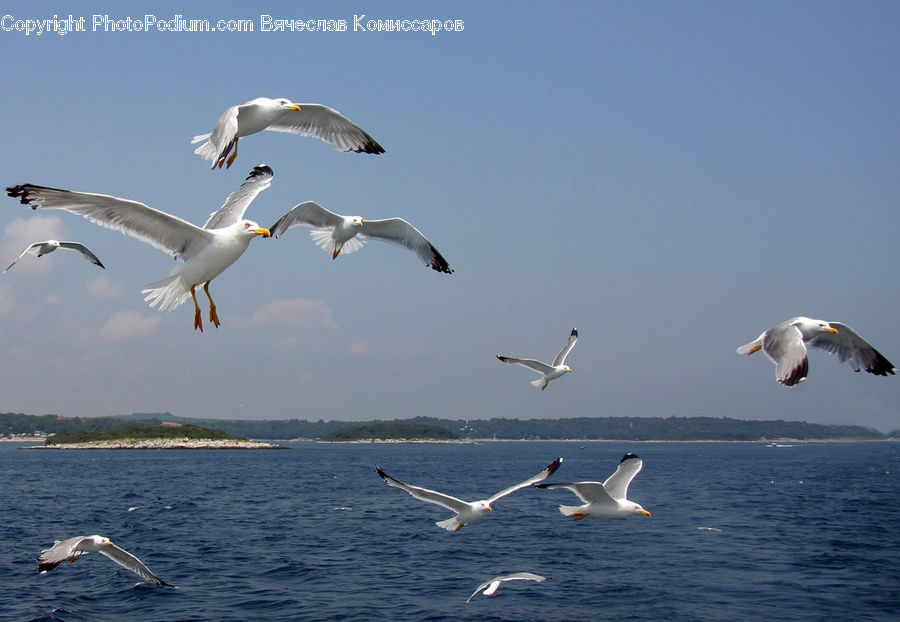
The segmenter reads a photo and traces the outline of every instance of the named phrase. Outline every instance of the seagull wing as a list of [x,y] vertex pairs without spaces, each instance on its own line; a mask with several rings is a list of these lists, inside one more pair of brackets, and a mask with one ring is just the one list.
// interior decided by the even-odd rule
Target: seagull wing
[[88,261],[102,268],[105,268],[97,256],[84,245],[80,243],[67,241],[60,241],[60,248],[70,249],[78,252]]
[[497,500],[511,493],[545,479],[555,472],[559,467],[564,458],[559,457],[547,466],[544,470],[528,479],[513,486],[507,488],[491,496],[487,501],[489,505],[493,503]]
[[238,129],[238,115],[240,106],[230,106],[219,118],[213,128],[211,133],[196,136],[191,140],[192,144],[203,141],[208,141],[195,149],[194,153],[206,160],[213,160],[213,168],[214,168],[224,149],[229,146],[236,137]]
[[553,367],[539,361],[532,359],[522,359],[497,355],[497,358],[504,363],[521,365],[537,372],[543,375],[547,375],[553,371],[554,371]]
[[385,151],[372,137],[358,126],[332,108],[317,103],[301,103],[299,111],[287,110],[274,122],[265,129],[275,131],[315,137],[327,142],[339,151],[353,151],[359,153],[381,154]]
[[138,558],[121,548],[111,543],[102,547],[99,552],[121,566],[133,572],[146,580],[162,586],[174,587],[174,586],[160,579],[147,568]]
[[616,502],[607,491],[602,483],[598,482],[574,482],[570,483],[536,484],[535,487],[549,489],[565,488],[571,490],[583,503],[604,503],[613,506],[617,506]]
[[274,224],[270,228],[272,236],[277,237],[296,226],[306,226],[316,228],[333,228],[342,222],[343,217],[328,210],[311,201],[306,201],[295,206],[286,213]]
[[20,259],[27,254],[31,254],[37,257],[48,251],[44,247],[47,242],[38,242],[31,245],[21,252],[13,262],[3,271],[4,273],[10,269]]
[[[54,546],[49,549],[44,550],[37,559],[39,564],[37,569],[42,572],[51,570],[73,555],[73,551],[80,542],[86,538],[83,536],[77,536],[61,541],[55,542]],[[76,552],[75,557],[80,556],[81,552]]]
[[468,604],[474,596],[478,594],[482,590],[489,587],[493,588],[488,592],[487,590],[485,593],[487,595],[493,594],[500,585],[500,581],[497,579],[491,579],[484,582],[479,585],[466,601],[466,604]]
[[420,231],[406,221],[400,218],[390,218],[377,220],[364,220],[360,231],[359,236],[377,239],[403,246],[415,253],[425,265],[436,271],[452,275],[453,271],[446,260]]
[[835,333],[822,332],[807,343],[812,346],[832,354],[837,354],[840,363],[848,362],[857,373],[862,368],[869,373],[885,376],[889,374],[893,376],[897,368],[883,356],[850,327],[840,322],[829,322],[830,326],[839,332]]
[[566,344],[558,354],[553,362],[553,366],[561,365],[564,364],[566,358],[569,353],[574,347],[578,337],[577,329],[573,328],[568,339]]
[[214,229],[229,226],[241,220],[246,210],[259,193],[268,188],[271,184],[274,173],[270,167],[264,164],[260,164],[252,169],[243,184],[228,197],[222,207],[212,213],[203,228],[208,229]]
[[27,184],[7,188],[7,194],[34,209],[59,209],[80,215],[98,225],[117,231],[146,243],[179,259],[186,260],[208,245],[212,238],[211,233],[179,218],[137,202],[106,195],[70,191]]
[[771,328],[763,334],[762,341],[763,352],[776,364],[776,378],[778,382],[786,386],[793,386],[805,379],[808,373],[808,363],[807,352],[800,330],[791,324],[784,323]]
[[396,487],[406,491],[415,498],[423,501],[439,505],[458,513],[471,507],[470,504],[460,499],[435,491],[407,484],[393,478],[376,466],[376,471],[388,485]]
[[628,486],[633,478],[642,469],[642,461],[639,457],[632,453],[627,453],[621,460],[617,469],[604,483],[603,487],[613,499],[622,500],[626,498]]

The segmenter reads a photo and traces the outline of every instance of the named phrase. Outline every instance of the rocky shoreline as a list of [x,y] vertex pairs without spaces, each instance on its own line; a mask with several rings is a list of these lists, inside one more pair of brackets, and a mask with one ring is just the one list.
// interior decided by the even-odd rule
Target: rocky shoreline
[[128,449],[153,450],[172,449],[287,449],[280,445],[260,441],[227,439],[201,439],[174,438],[170,439],[125,439],[110,441],[93,441],[81,443],[38,445],[27,447],[27,449],[78,450],[105,450]]

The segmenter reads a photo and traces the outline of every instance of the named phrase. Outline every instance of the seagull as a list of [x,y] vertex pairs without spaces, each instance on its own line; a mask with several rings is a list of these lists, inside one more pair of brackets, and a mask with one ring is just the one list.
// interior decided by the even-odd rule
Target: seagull
[[280,218],[270,229],[273,236],[277,238],[291,228],[297,226],[312,227],[311,236],[315,243],[324,250],[331,251],[334,260],[342,250],[348,254],[361,248],[367,239],[379,240],[403,246],[414,252],[424,264],[436,271],[449,274],[454,273],[444,258],[422,233],[402,218],[392,218],[377,220],[364,220],[359,216],[345,216],[334,213],[311,201],[306,201],[295,206]]
[[337,150],[376,154],[384,153],[384,149],[368,134],[337,111],[321,104],[313,103],[296,104],[286,98],[274,99],[260,97],[241,105],[229,107],[221,116],[210,133],[196,136],[192,140],[192,144],[205,141],[193,151],[204,159],[214,161],[211,170],[225,166],[229,168],[236,157],[239,138],[264,130],[269,130],[316,137],[334,146]]
[[465,524],[477,522],[485,518],[487,512],[492,512],[491,504],[503,497],[523,488],[547,478],[558,469],[563,460],[560,456],[538,474],[520,483],[505,489],[486,499],[472,502],[468,502],[439,492],[406,484],[389,476],[376,465],[376,471],[387,484],[404,490],[417,499],[442,506],[456,513],[455,517],[434,524],[449,531],[459,531]]
[[89,553],[100,553],[146,580],[161,586],[176,587],[164,581],[152,573],[138,558],[114,544],[106,537],[99,535],[78,536],[62,541],[56,541],[53,547],[42,552],[38,559],[38,572],[46,572],[53,569],[63,561],[75,562],[81,555]]
[[737,348],[736,353],[750,355],[762,349],[776,367],[776,380],[786,386],[793,386],[804,380],[808,373],[807,344],[838,356],[840,363],[847,361],[856,373],[862,368],[869,373],[883,376],[894,375],[896,368],[847,324],[797,316],[764,331],[756,340]]
[[496,596],[496,593],[501,583],[509,581],[524,580],[542,582],[548,580],[548,577],[529,572],[518,572],[496,577],[488,580],[479,585],[466,602],[467,605],[474,596],[483,590],[484,596]]
[[517,364],[533,370],[541,374],[541,378],[531,381],[532,386],[538,387],[543,391],[548,385],[550,381],[560,377],[565,374],[573,371],[569,366],[564,364],[567,356],[575,345],[578,335],[577,329],[573,328],[566,344],[556,357],[551,365],[532,359],[521,359],[498,355],[497,358],[504,363],[513,364]]
[[534,484],[536,487],[549,489],[564,488],[571,490],[585,504],[580,506],[559,506],[559,511],[566,516],[572,516],[574,520],[580,520],[588,516],[611,519],[624,519],[637,514],[648,516],[652,515],[640,505],[626,499],[628,486],[634,477],[642,468],[642,460],[633,453],[627,453],[621,460],[617,469],[605,482],[586,482]]
[[194,288],[201,284],[209,300],[209,319],[217,328],[220,324],[214,303],[209,293],[209,283],[243,254],[252,238],[258,235],[269,237],[269,230],[252,221],[243,219],[244,212],[256,196],[271,184],[273,170],[265,165],[258,165],[250,173],[243,184],[227,198],[223,206],[211,215],[202,229],[179,218],[137,202],[106,195],[69,191],[28,184],[7,188],[8,195],[35,209],[59,209],[80,215],[94,223],[140,240],[184,262],[173,270],[167,278],[146,285],[142,292],[152,308],[158,304],[160,310],[173,310],[191,297],[195,308],[194,329],[204,330]]
[[20,259],[27,254],[31,254],[38,257],[48,254],[59,248],[67,249],[79,252],[88,261],[104,269],[105,268],[97,256],[84,245],[76,242],[66,241],[51,240],[34,243],[25,249],[3,272],[8,271]]

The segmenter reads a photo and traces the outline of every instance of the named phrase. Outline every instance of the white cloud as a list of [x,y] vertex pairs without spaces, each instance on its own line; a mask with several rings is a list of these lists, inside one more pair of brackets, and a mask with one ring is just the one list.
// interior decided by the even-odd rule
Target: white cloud
[[106,276],[101,276],[90,280],[85,284],[85,288],[94,298],[101,299],[109,299],[119,297],[121,290],[120,286]]
[[307,299],[289,299],[270,302],[257,310],[251,318],[251,324],[313,328],[324,326],[332,328],[337,327],[332,318],[333,310],[322,301]]
[[129,310],[115,312],[101,328],[99,332],[100,337],[112,341],[121,341],[146,335],[152,332],[162,319],[159,315],[143,317],[139,312]]
[[355,342],[349,346],[349,350],[352,354],[360,356],[368,355],[369,349],[368,343],[364,342]]
[[[10,262],[18,256],[22,251],[33,243],[53,239],[63,239],[67,237],[65,227],[62,220],[55,216],[42,216],[36,215],[28,218],[17,218],[4,227],[2,243],[0,241],[0,257]],[[34,274],[46,274],[52,270],[54,262],[40,260],[28,255],[13,268],[18,272],[26,272]]]

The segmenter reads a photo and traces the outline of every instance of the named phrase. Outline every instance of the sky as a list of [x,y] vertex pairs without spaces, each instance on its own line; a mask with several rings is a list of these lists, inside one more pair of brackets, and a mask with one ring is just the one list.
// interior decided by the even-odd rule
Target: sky
[[[200,418],[366,420],[416,417],[513,418],[705,416],[857,424],[888,430],[900,428],[900,378],[856,374],[823,351],[810,352],[810,377],[797,388],[781,387],[765,355],[738,356],[734,350],[781,320],[803,315],[850,324],[895,365],[900,358],[898,317],[900,102],[900,4],[889,2],[532,2],[354,2],[305,3],[58,3],[4,2],[0,46],[6,68],[0,159],[3,187],[29,183],[133,199],[201,225],[258,163],[272,166],[274,181],[251,205],[246,216],[268,227],[295,204],[312,199],[331,211],[370,218],[403,217],[423,232],[456,270],[451,276],[426,269],[406,249],[371,241],[359,252],[332,260],[300,227],[277,239],[255,238],[244,255],[210,284],[222,326],[194,332],[190,302],[169,313],[150,309],[140,288],[169,274],[174,261],[152,247],[62,211],[33,212],[8,196],[0,221],[0,261],[10,262],[31,242],[52,238],[82,241],[101,258],[104,271],[67,252],[24,258],[0,278],[0,411],[82,417],[161,412]],[[262,96],[326,104],[360,125],[387,150],[380,156],[342,153],[319,141],[269,131],[244,138],[232,169],[214,171],[192,151],[191,136],[208,132],[224,109]],[[162,22],[175,19],[250,20],[254,32],[93,31],[94,16],[142,22],[147,14]],[[567,362],[575,370],[541,392],[529,385],[535,373],[497,361],[495,354],[552,360],[574,326],[580,337]],[[369,20],[459,20],[462,30],[435,32],[354,30],[354,17],[364,29]],[[276,19],[345,20],[346,32],[261,32],[264,14]],[[26,34],[16,23],[84,16],[85,32]]]

